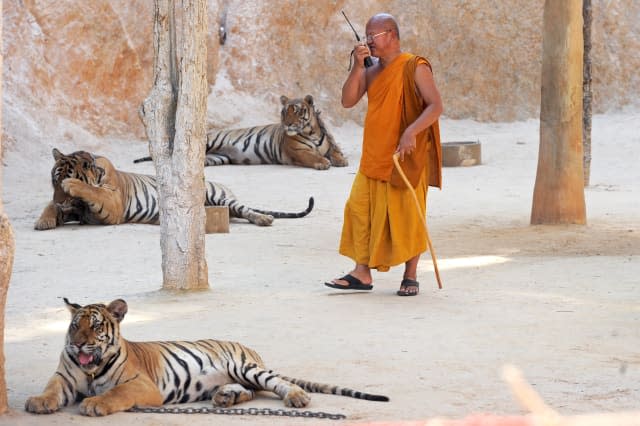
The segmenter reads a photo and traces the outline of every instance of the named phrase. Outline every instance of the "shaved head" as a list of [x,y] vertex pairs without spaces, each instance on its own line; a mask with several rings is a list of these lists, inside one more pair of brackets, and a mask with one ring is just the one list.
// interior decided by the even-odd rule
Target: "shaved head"
[[391,14],[385,13],[378,13],[369,19],[367,23],[367,27],[374,25],[378,26],[383,26],[394,31],[398,39],[400,39],[399,31],[397,23],[395,19]]

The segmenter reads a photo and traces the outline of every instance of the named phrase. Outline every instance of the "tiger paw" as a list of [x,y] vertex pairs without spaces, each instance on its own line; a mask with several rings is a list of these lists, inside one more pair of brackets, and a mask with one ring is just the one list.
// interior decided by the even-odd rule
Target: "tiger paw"
[[254,213],[247,218],[250,222],[255,224],[259,226],[268,226],[272,225],[274,218],[273,216],[259,213]]
[[294,384],[284,398],[284,404],[288,407],[302,408],[307,406],[310,401],[310,397],[303,389]]
[[61,182],[61,186],[64,192],[74,197],[79,196],[79,191],[85,184],[78,179],[74,178],[66,178]]
[[59,208],[55,202],[51,201],[45,208],[42,212],[39,218],[34,225],[34,229],[39,230],[46,230],[55,228],[58,224]]
[[213,405],[217,407],[230,407],[235,404],[235,400],[236,396],[234,392],[227,391],[227,392],[223,391],[219,391],[214,394],[212,401]]
[[341,155],[333,155],[330,159],[331,166],[338,167],[343,167],[348,166],[348,160],[344,157]]
[[320,158],[313,166],[314,169],[319,170],[326,170],[330,168],[331,167],[331,163],[328,159],[324,158]]
[[55,228],[57,224],[57,218],[55,217],[41,217],[35,222],[34,226],[34,230],[47,230]]
[[223,407],[229,407],[236,404],[252,400],[255,396],[255,392],[239,384],[226,384],[219,388],[212,397],[212,402],[214,406]]
[[42,395],[28,398],[25,404],[25,410],[28,412],[38,414],[50,414],[55,412],[59,410],[60,406],[58,398],[55,396],[46,396]]
[[80,405],[79,408],[80,413],[87,416],[95,417],[108,415],[120,411],[124,411],[129,407],[124,407],[118,408],[108,402],[104,397],[100,396],[85,398]]

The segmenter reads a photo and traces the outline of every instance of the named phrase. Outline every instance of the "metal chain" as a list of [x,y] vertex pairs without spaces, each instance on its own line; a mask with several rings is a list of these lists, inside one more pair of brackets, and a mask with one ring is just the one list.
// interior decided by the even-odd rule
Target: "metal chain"
[[137,413],[172,414],[213,414],[236,415],[255,415],[293,417],[316,418],[335,420],[347,419],[345,415],[339,414],[319,412],[262,408],[242,408],[188,407],[184,408],[176,407],[146,407],[144,408],[134,407],[126,411]]

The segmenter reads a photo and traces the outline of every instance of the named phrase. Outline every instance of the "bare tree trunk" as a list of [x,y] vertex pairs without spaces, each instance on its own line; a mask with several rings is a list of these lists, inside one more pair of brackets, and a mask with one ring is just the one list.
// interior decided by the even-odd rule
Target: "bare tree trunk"
[[[5,311],[6,301],[12,269],[15,246],[13,232],[8,217],[4,214],[1,196],[2,182],[2,176],[0,172],[0,414],[5,414],[8,410],[8,404],[5,374],[4,339]],[[0,150],[2,144],[0,140]]]
[[563,1],[545,0],[544,21],[540,126],[540,142],[537,172],[532,205],[531,224],[586,223],[586,211],[584,194],[582,140],[582,64],[583,54],[582,19],[582,2],[578,0],[567,0]]
[[[207,83],[206,78],[206,31],[207,23],[206,0],[182,0],[183,17],[180,22],[182,49],[177,50],[175,9],[174,0],[155,0],[154,46],[155,50],[154,73],[154,85],[149,95],[142,104],[140,114],[148,135],[150,152],[154,162],[158,182],[163,278],[163,289],[208,289],[208,274],[205,256],[204,161]],[[176,63],[178,53],[179,57],[179,70]]]
[[7,216],[4,214],[1,196],[2,182],[2,176],[0,172],[0,414],[6,413],[8,409],[7,389],[6,385],[5,372],[4,340],[5,308],[7,295],[12,269],[15,246],[14,245],[14,238],[12,228]]
[[[8,404],[5,374],[4,337],[5,313],[6,299],[12,270],[15,247],[13,232],[8,218],[4,212],[2,198],[3,177],[2,164],[3,151],[2,148],[2,130],[0,127],[0,414],[5,414],[8,410]],[[0,99],[2,99],[2,79],[0,75]],[[2,64],[3,60],[2,51],[0,51],[0,69],[2,69]],[[0,20],[0,40],[2,40],[2,20]],[[2,106],[0,103],[0,124],[2,121]],[[2,0],[0,0],[0,11],[2,10],[3,4]]]
[[583,0],[583,35],[584,39],[583,80],[583,150],[584,186],[589,186],[590,180],[591,148],[592,105],[592,99],[591,84],[592,80],[591,73],[592,68],[591,55],[591,41],[592,11],[591,0]]

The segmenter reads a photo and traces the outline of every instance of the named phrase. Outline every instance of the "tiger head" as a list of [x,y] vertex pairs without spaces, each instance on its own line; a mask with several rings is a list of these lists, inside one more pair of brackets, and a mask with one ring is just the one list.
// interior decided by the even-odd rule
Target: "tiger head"
[[55,163],[51,171],[51,179],[54,190],[54,202],[62,205],[70,203],[70,198],[62,189],[61,184],[64,179],[69,178],[76,178],[90,185],[98,185],[102,179],[105,173],[104,169],[96,165],[96,159],[94,155],[85,151],[77,151],[67,155],[62,154],[58,149],[54,148],[52,152]]
[[313,98],[310,94],[301,99],[291,99],[282,95],[280,99],[283,106],[281,113],[281,122],[287,135],[292,136],[300,135],[308,136],[319,131],[319,116],[320,112],[315,109]]
[[108,363],[112,357],[118,355],[120,344],[120,334],[119,325],[128,310],[126,302],[121,299],[115,300],[108,305],[100,304],[92,304],[84,306],[69,302],[67,298],[63,299],[72,315],[66,338],[65,351],[74,363],[87,374],[92,374]]

